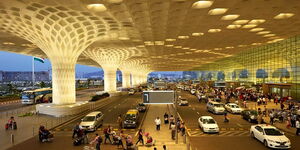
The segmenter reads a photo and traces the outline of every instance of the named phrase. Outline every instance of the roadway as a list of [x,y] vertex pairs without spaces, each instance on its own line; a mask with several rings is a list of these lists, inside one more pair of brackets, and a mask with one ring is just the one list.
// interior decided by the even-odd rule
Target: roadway
[[[112,97],[109,98],[109,101],[103,102],[105,104],[100,108],[95,111],[101,111],[104,115],[104,122],[103,126],[99,128],[96,132],[90,132],[87,136],[91,139],[93,138],[95,133],[103,135],[103,128],[105,128],[109,125],[113,126],[114,131],[119,132],[118,127],[117,121],[117,117],[119,114],[124,115],[130,108],[135,108],[138,103],[141,102],[141,97],[140,93],[135,93],[137,94],[131,96],[127,95]],[[76,146],[76,147],[72,145],[72,130],[76,124],[76,123],[80,122],[82,117],[79,117],[73,121],[67,123],[54,129],[54,134],[55,138],[53,143],[40,143],[37,139],[37,137],[32,138],[9,149],[16,150],[21,148],[36,149],[50,150],[55,149],[59,149],[63,147],[66,149],[89,149],[91,145]],[[132,135],[134,137],[136,134],[138,128],[134,129],[123,129],[124,133]],[[101,147],[106,150],[115,149],[115,145],[106,144]],[[141,125],[141,121],[143,118],[145,113],[140,113],[138,120],[139,124],[137,125]]]
[[[190,140],[193,150],[199,150],[204,148],[204,146],[206,150],[230,150],[233,148],[240,150],[240,149],[247,150],[254,149],[258,150],[262,149],[266,149],[263,144],[256,140],[251,138],[249,134],[250,125],[254,125],[241,118],[241,116],[236,114],[229,114],[228,112],[228,117],[230,121],[227,123],[223,123],[224,117],[223,115],[215,115],[207,111],[205,102],[200,103],[195,95],[191,95],[190,92],[182,91],[177,94],[187,99],[189,103],[189,106],[178,106],[178,112],[181,117],[185,123],[190,136]],[[205,115],[212,116],[216,120],[220,128],[220,134],[206,134],[201,131],[198,125],[198,118],[201,116],[207,116]],[[297,137],[293,134],[285,132],[286,136],[291,140],[292,145],[292,149],[300,149],[300,143],[299,141],[300,137]]]

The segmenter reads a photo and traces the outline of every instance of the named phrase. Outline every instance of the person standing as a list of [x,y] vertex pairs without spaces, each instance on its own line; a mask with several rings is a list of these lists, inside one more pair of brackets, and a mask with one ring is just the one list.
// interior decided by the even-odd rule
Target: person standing
[[166,145],[163,145],[163,150],[167,150],[166,147]]
[[137,140],[136,145],[140,142],[142,142],[142,145],[144,145],[143,134],[143,133],[142,129],[139,129],[138,136],[138,142]]
[[158,116],[155,120],[156,128],[157,131],[161,130],[160,129],[161,121],[159,117]]
[[169,114],[168,116],[167,111],[164,115],[164,123],[167,124],[169,123]]
[[103,140],[101,136],[99,136],[96,132],[96,136],[93,141],[92,140],[90,144],[96,143],[96,150],[100,150],[100,146]]
[[176,128],[176,126],[174,122],[169,123],[172,125],[170,125],[171,131],[171,137],[174,141],[175,140]]
[[169,119],[169,129],[171,129],[171,123],[173,122],[174,124],[174,118],[172,114]]
[[270,119],[270,124],[273,125],[274,121],[274,108],[270,113],[269,115]]
[[117,122],[119,126],[119,129],[122,129],[122,120],[123,122],[121,115],[119,115],[117,119]]
[[112,145],[112,142],[110,138],[111,130],[111,128],[109,124],[108,128],[104,129],[104,132],[103,130],[105,137],[104,144],[106,144],[106,139],[107,141],[107,138]]
[[75,135],[78,136],[78,131],[79,133],[80,129],[79,123],[77,123],[74,128],[73,130],[73,134],[72,137],[73,139]]
[[297,117],[296,126],[296,135],[298,136],[300,132],[300,120],[299,122],[300,119],[298,118]]

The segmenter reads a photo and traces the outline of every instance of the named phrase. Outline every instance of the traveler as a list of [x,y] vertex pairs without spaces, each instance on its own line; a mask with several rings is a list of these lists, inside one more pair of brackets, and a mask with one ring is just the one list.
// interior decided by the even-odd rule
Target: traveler
[[174,122],[169,123],[172,125],[170,125],[171,131],[171,137],[174,141],[175,140],[176,128],[176,126]]
[[298,118],[297,117],[296,126],[296,135],[298,136],[300,132],[300,119]]
[[229,119],[227,117],[227,111],[225,109],[224,114],[224,122],[229,122]]
[[110,124],[105,130],[104,128],[103,134],[104,132],[105,139],[104,140],[104,144],[106,144],[106,139],[107,141],[107,138],[112,145],[112,142],[110,138],[111,130]]
[[180,127],[180,129],[183,137],[185,134],[185,124],[182,120]]
[[169,129],[171,129],[171,123],[173,122],[174,124],[174,118],[172,114],[169,119]]
[[117,119],[117,122],[119,126],[119,129],[122,129],[122,120],[123,122],[121,115],[119,115]]
[[41,142],[45,142],[50,141],[50,139],[54,136],[48,131],[50,130],[47,130],[44,126],[40,126],[39,131],[39,139]]
[[166,112],[164,115],[164,123],[167,124],[169,123],[169,116]]
[[74,128],[73,131],[72,139],[73,138],[74,138],[75,135],[78,136],[78,133],[80,129],[79,123],[77,123]]
[[101,136],[99,136],[96,132],[96,136],[93,141],[92,140],[90,144],[96,143],[96,148],[95,146],[96,150],[100,150],[100,146],[103,140]]
[[12,117],[9,118],[11,119],[9,119],[7,124],[5,126],[6,129],[17,129],[17,125],[15,120],[14,119],[13,115]]
[[128,135],[126,138],[126,149],[128,149],[132,147],[133,145],[133,140],[131,135]]
[[163,150],[167,150],[166,147],[166,145],[163,145]]
[[160,129],[161,121],[159,117],[158,116],[155,120],[156,128],[157,131],[161,130]]
[[137,140],[136,145],[140,142],[142,142],[142,143],[144,146],[143,133],[142,129],[139,129],[138,136],[138,142]]

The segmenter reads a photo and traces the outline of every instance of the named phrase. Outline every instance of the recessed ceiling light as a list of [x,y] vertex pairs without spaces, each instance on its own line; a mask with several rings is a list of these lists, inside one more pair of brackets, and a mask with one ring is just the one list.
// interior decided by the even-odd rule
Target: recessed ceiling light
[[107,10],[107,9],[104,4],[100,3],[94,3],[96,4],[91,4],[87,5],[87,8],[93,11],[102,12]]
[[238,47],[246,47],[248,45],[238,45]]
[[214,8],[216,9],[212,9],[207,13],[210,15],[221,15],[227,12],[228,8]]
[[274,34],[267,34],[262,37],[272,37],[277,35]]
[[275,39],[272,41],[276,42],[284,40],[285,39],[281,38],[279,39]]
[[233,49],[235,47],[231,46],[229,46],[224,48],[228,49]]
[[214,50],[222,50],[222,48],[214,48]]
[[264,30],[264,28],[253,28],[255,29],[251,29],[250,32],[256,32]]
[[192,48],[194,49],[189,49],[193,51],[197,50],[198,49]]
[[249,24],[260,24],[265,22],[267,20],[263,19],[254,19],[250,21]]
[[110,3],[120,3],[124,0],[106,0]]
[[221,20],[232,20],[236,19],[241,15],[234,14],[230,14],[232,15],[226,15],[221,18]]
[[256,33],[260,35],[263,34],[269,34],[271,32],[269,31],[263,31]]
[[119,37],[119,40],[129,40],[129,38],[127,37]]
[[171,41],[169,42],[173,41],[176,41],[176,39],[166,39],[166,41]]
[[237,24],[240,25],[245,24],[249,22],[249,20],[237,20],[233,22],[233,24]]
[[174,48],[182,48],[182,46],[174,46]]
[[191,48],[188,47],[184,47],[181,49],[185,49],[186,50]]
[[253,28],[257,26],[256,24],[247,24],[242,27],[243,28]]
[[261,45],[263,43],[253,43],[250,45]]
[[204,35],[204,33],[192,33],[192,36],[199,36]]
[[286,19],[291,17],[294,16],[294,13],[282,13],[278,14],[278,15],[273,18],[275,19]]
[[157,45],[164,45],[164,41],[154,41],[154,44]]
[[188,36],[178,36],[178,39],[188,39],[190,37]]
[[153,45],[154,45],[154,42],[150,41],[145,41],[144,44],[148,46]]
[[211,33],[221,32],[221,29],[209,29],[208,32]]
[[210,7],[213,3],[213,1],[199,0],[201,1],[194,2],[192,6],[192,8],[197,9],[206,8]]
[[15,45],[15,43],[9,42],[3,42],[3,45]]
[[241,25],[229,25],[225,28],[232,29],[236,29],[241,27]]
[[144,48],[146,46],[142,45],[139,45],[135,47],[141,48]]

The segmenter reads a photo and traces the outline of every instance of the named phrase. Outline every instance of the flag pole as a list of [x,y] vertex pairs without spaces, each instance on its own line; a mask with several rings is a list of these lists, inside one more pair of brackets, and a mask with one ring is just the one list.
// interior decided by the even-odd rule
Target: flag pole
[[32,85],[34,89],[35,78],[34,69],[34,57],[32,57]]

